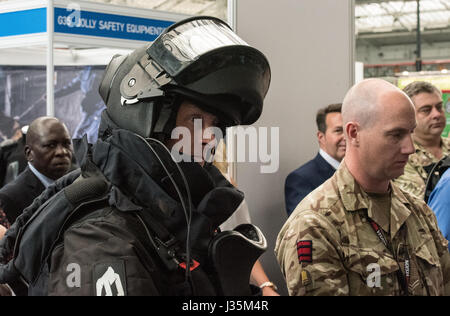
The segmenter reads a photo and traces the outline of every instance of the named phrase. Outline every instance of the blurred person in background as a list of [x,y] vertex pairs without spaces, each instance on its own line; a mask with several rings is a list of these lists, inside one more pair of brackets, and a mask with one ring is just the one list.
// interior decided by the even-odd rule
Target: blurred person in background
[[51,117],[39,117],[30,124],[27,134],[25,149],[25,154],[28,164],[24,171],[14,180],[0,190],[0,208],[6,215],[9,224],[12,224],[25,208],[53,182],[67,173],[71,167],[73,151],[71,138],[65,125],[55,118]]
[[0,187],[3,186],[16,179],[19,174],[25,169],[27,165],[27,161],[25,156],[26,132],[29,126],[25,126],[20,129],[15,138],[8,141],[3,142],[0,148]]
[[422,81],[416,81],[407,85],[403,90],[411,99],[414,105],[417,125],[412,136],[414,143],[415,152],[409,156],[408,162],[405,167],[404,174],[394,180],[403,190],[414,195],[419,198],[424,199],[426,182],[430,172],[436,163],[444,157],[450,155],[450,139],[441,137],[441,135],[446,125],[446,119],[443,104],[442,93],[440,89],[430,83]]
[[319,146],[319,152],[316,157],[289,174],[285,182],[285,194],[286,210],[289,216],[298,204],[311,192],[332,176],[338,167],[345,154],[345,139],[343,131],[341,110],[342,104],[331,104],[317,112],[316,121],[318,130],[317,135]]

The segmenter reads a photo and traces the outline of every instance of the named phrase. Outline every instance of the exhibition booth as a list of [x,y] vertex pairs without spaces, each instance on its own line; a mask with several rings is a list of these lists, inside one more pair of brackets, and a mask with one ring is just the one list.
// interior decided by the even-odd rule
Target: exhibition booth
[[[16,0],[0,2],[0,118],[5,117],[5,121],[12,118],[22,126],[30,123],[34,118],[44,115],[55,116],[65,122],[74,138],[87,133],[91,142],[95,140],[99,117],[104,105],[97,92],[98,87],[104,68],[115,54],[127,54],[134,49],[153,41],[168,26],[187,17],[186,15],[84,1],[50,0]],[[0,132],[3,137],[0,142],[8,137],[8,128],[10,124],[2,124],[0,119]]]

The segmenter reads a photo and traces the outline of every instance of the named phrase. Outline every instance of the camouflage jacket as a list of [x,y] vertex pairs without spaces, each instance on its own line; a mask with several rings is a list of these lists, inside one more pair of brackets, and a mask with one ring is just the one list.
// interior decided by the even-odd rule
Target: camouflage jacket
[[[416,152],[410,155],[407,165],[405,167],[404,174],[393,181],[402,189],[407,192],[423,200],[425,193],[425,189],[428,173],[424,168],[440,161],[429,152],[421,145],[414,141]],[[450,154],[450,138],[442,138],[442,144],[443,156],[446,156]]]
[[[391,182],[391,192],[390,227],[387,219],[376,212],[369,197],[355,180],[342,162],[335,175],[306,197],[297,207],[279,233],[275,249],[276,256],[286,280],[290,295],[403,295],[401,277],[404,276],[405,262],[409,258],[409,276],[408,289],[409,295],[450,295],[450,255],[447,248],[447,242],[438,229],[435,216],[425,203],[402,191]],[[384,231],[390,231],[390,235],[383,233],[395,252],[388,250],[369,223],[369,218],[382,227]]]

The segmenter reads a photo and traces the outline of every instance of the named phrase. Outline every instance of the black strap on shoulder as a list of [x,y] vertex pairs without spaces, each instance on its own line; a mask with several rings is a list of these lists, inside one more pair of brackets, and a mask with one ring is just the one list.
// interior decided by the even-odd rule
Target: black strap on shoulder
[[108,205],[108,197],[107,193],[109,192],[110,186],[106,180],[102,177],[97,177],[81,178],[65,188],[64,193],[67,199],[74,207],[73,211],[68,215],[60,227],[57,238],[54,242],[52,249],[60,239],[65,230],[74,223],[85,218],[90,214],[97,210],[102,209]]
[[107,201],[107,194],[109,190],[109,184],[101,177],[95,177],[91,178],[80,178],[66,187],[47,201],[37,210],[26,224],[20,230],[17,237],[14,252],[14,265],[19,270],[25,281],[29,283],[34,282],[41,272],[41,268],[49,258],[54,247],[60,238],[65,227],[76,218],[80,218],[81,213],[87,214],[80,211],[87,210],[91,212],[100,205],[105,205]]
[[109,185],[103,177],[91,177],[87,178],[81,178],[68,186],[64,189],[65,195],[69,202],[73,205],[77,205],[83,202],[103,196],[107,193],[109,189]]
[[437,184],[443,174],[450,166],[450,155],[443,158],[432,167],[432,168],[428,173],[428,175],[425,188],[425,194],[424,199],[426,203],[428,203],[429,195],[430,197],[431,193]]
[[147,233],[149,239],[161,260],[165,266],[169,271],[173,271],[177,269],[180,262],[178,261],[177,254],[179,250],[179,243],[177,239],[161,224],[150,214],[149,210],[145,209],[137,213],[138,218],[143,225]]
[[442,163],[442,167],[446,168],[444,169],[446,170],[449,166],[450,168],[450,155],[442,159],[443,160]]
[[[180,254],[180,243],[170,232],[151,215],[149,211],[145,209],[136,213],[138,219],[145,229],[148,238],[160,260],[160,261],[170,274],[174,274],[180,267],[183,268],[183,262],[179,262],[185,259]],[[173,295],[190,296],[194,295],[194,287],[190,280],[186,279],[183,281],[180,280],[170,285],[170,292]],[[160,275],[153,275],[155,280],[159,280],[162,285]],[[187,266],[184,262],[185,267]]]

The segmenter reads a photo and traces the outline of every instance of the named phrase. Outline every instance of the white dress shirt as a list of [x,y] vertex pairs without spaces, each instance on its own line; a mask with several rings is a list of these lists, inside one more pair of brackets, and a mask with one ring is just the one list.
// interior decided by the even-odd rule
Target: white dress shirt
[[338,169],[340,162],[335,159],[332,157],[327,153],[323,150],[321,149],[320,148],[319,153],[333,168]]
[[28,161],[28,165],[30,169],[33,173],[41,182],[44,186],[46,188],[50,185],[54,183],[54,180],[51,179],[47,177],[41,173],[29,162]]

